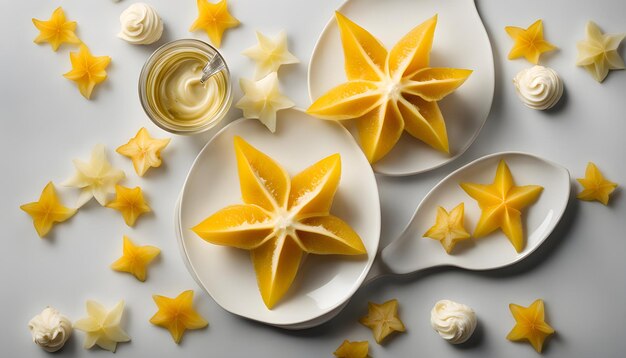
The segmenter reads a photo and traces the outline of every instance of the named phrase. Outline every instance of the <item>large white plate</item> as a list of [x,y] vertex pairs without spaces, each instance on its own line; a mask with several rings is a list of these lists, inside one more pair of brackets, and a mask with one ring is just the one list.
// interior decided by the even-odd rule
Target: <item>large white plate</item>
[[[371,266],[378,248],[380,232],[380,208],[377,187],[373,172],[368,162],[348,132],[340,125],[315,119],[298,110],[287,110],[279,113],[278,129],[276,134],[270,133],[259,121],[241,119],[228,125],[213,138],[200,153],[192,166],[182,190],[180,200],[180,212],[181,244],[188,268],[196,280],[213,298],[221,306],[232,313],[255,320],[275,325],[290,325],[308,321],[325,314],[347,301],[362,283]],[[368,251],[367,257],[326,256],[310,255],[304,261],[293,285],[282,301],[270,311],[263,304],[257,285],[254,270],[247,251],[213,245],[206,242],[193,233],[190,229],[211,214],[228,205],[241,203],[241,198],[233,142],[234,136],[240,136],[257,148],[275,159],[293,175],[332,153],[340,153],[342,160],[342,176],[332,209],[333,213],[348,222],[361,237]]]
[[[487,118],[491,107],[494,90],[494,68],[492,51],[488,36],[477,11],[473,0],[349,0],[337,10],[369,31],[390,48],[412,28],[435,14],[439,14],[431,58],[431,66],[465,68],[474,70],[469,79],[454,93],[439,102],[446,122],[450,145],[450,155],[438,152],[405,133],[391,152],[374,165],[374,170],[382,174],[400,176],[420,173],[439,167],[457,158],[473,143]],[[343,53],[337,24],[333,16],[323,31],[314,49],[309,66],[308,80],[310,98],[314,100],[336,85],[346,81]]]

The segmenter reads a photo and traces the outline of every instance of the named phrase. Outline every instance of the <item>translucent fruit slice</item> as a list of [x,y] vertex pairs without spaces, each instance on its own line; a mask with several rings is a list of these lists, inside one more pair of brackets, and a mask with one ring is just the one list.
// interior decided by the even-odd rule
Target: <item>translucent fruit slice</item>
[[367,31],[340,13],[336,12],[336,19],[339,26],[344,54],[345,62],[345,70],[348,80],[354,80],[358,79],[376,81],[382,80],[384,76],[384,68],[387,57],[387,51],[380,41],[373,36]]

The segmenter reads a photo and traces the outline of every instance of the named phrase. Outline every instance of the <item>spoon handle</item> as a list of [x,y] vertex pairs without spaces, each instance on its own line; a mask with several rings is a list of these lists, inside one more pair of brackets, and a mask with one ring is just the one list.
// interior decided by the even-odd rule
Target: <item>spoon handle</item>
[[218,73],[226,68],[226,65],[221,55],[217,54],[212,57],[202,69],[202,76],[199,83],[203,84],[211,77]]

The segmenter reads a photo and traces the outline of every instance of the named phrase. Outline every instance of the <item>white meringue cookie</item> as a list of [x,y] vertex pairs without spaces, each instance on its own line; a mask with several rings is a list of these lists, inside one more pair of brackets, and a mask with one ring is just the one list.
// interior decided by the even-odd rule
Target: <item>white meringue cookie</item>
[[453,344],[459,344],[467,341],[472,335],[477,325],[477,319],[474,311],[466,305],[448,300],[439,300],[434,306],[431,312],[431,325],[439,334],[442,338]]
[[555,70],[542,66],[536,66],[520,71],[513,80],[518,96],[527,107],[539,110],[545,110],[554,106],[560,99],[563,93],[564,87],[562,81]]
[[129,6],[120,16],[121,30],[118,36],[130,43],[135,44],[152,44],[160,39],[163,31],[163,24],[162,20],[155,9],[146,3],[136,3]]
[[51,307],[46,307],[40,314],[34,317],[31,320],[28,325],[30,331],[31,331],[33,342],[48,352],[54,352],[60,350],[64,345],[71,335],[72,331],[72,325],[69,319],[57,310]]

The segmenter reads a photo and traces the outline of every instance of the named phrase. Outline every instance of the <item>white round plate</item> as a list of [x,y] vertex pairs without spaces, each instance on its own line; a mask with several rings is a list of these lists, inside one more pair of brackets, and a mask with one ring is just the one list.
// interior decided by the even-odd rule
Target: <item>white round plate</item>
[[[180,226],[183,255],[193,276],[221,307],[235,314],[273,325],[292,325],[308,321],[328,313],[348,300],[361,284],[370,269],[378,247],[380,232],[380,207],[377,186],[372,169],[359,148],[345,128],[335,123],[312,118],[300,110],[291,109],[279,112],[278,131],[273,135],[257,120],[240,119],[223,128],[202,150],[191,168],[182,190],[180,200]],[[321,159],[334,153],[341,153],[342,174],[331,212],[351,225],[361,237],[368,252],[367,257],[359,257],[310,255],[306,257],[289,292],[272,310],[267,309],[260,296],[253,267],[247,251],[208,244],[189,229],[225,206],[242,203],[233,142],[234,136],[239,136],[280,163],[292,176]]]
[[[491,107],[495,83],[493,57],[490,42],[473,0],[348,0],[338,10],[377,37],[389,49],[412,28],[438,13],[438,20],[431,57],[431,67],[442,67],[466,68],[474,71],[467,81],[456,91],[439,102],[447,127],[451,154],[440,153],[405,133],[388,155],[373,165],[375,171],[382,174],[397,176],[416,174],[437,168],[457,158],[473,143],[487,118]],[[343,53],[338,26],[333,16],[322,33],[313,51],[308,73],[309,95],[313,101],[333,87],[346,81]]]

